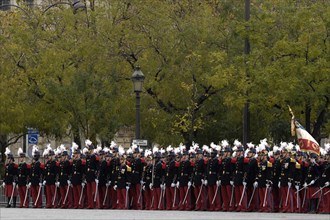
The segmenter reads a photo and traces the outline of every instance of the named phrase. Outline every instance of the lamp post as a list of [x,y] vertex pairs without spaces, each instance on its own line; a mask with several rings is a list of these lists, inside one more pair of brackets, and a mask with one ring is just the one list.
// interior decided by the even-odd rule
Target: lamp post
[[136,94],[136,131],[135,133],[136,139],[140,139],[140,92],[142,92],[143,83],[145,78],[145,77],[141,70],[139,66],[138,65],[135,69],[131,78],[133,82],[134,90],[134,91]]

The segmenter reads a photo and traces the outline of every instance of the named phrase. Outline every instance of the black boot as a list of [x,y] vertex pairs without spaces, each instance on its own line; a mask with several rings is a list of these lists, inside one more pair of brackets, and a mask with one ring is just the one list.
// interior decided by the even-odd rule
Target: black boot
[[15,197],[17,196],[13,197],[13,207],[16,208],[16,201],[17,197]]
[[7,204],[6,208],[10,208],[11,206],[9,202],[10,202],[10,197],[8,197],[7,200]]

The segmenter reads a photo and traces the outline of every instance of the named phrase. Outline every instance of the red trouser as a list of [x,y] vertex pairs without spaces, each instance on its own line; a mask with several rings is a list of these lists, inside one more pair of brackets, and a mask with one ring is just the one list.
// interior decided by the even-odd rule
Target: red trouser
[[253,187],[248,187],[247,191],[248,199],[248,211],[252,211],[254,212],[258,211],[259,207],[259,202],[258,189]]
[[53,208],[52,201],[53,203],[55,189],[55,185],[47,185],[45,186],[46,202],[46,208]]
[[142,205],[141,200],[142,202],[141,198],[140,198],[140,202],[138,202],[139,197],[140,197],[141,185],[140,183],[136,183],[138,184],[131,185],[130,191],[130,195],[132,207],[132,209],[138,209],[138,210],[142,209]]
[[226,211],[232,211],[234,207],[235,202],[233,197],[232,200],[233,200],[231,205],[230,207],[230,202],[232,194],[232,186],[230,185],[221,185],[221,189],[223,205],[223,210]]
[[103,203],[105,196],[106,187],[104,184],[103,186],[99,186],[98,189],[98,193],[97,198],[99,205],[100,206],[96,207],[102,209],[105,208],[105,204],[104,206]]
[[[20,199],[20,206],[18,207],[22,208],[23,206],[23,205],[25,198],[27,187],[25,186],[18,186],[18,191]],[[26,208],[27,208],[29,204],[29,199],[27,194],[26,199],[24,206]]]
[[195,210],[204,210],[205,208],[205,186],[203,185],[199,185],[201,186],[195,186],[194,191],[194,195],[196,199],[196,203]]
[[[179,188],[180,194],[180,198],[179,209],[182,210],[191,210],[191,186],[189,189],[188,186],[182,186]],[[184,200],[186,196],[186,200],[184,202]]]
[[[62,208],[71,208],[72,206],[72,194],[70,190],[71,186],[70,188],[67,184],[66,186],[60,186],[60,193],[62,200],[60,206]],[[67,193],[67,197],[66,195]]]
[[162,210],[163,208],[163,203],[160,193],[161,195],[161,188],[154,188],[152,193],[153,195],[153,199],[152,210]]
[[[270,212],[271,210],[271,204],[270,189],[265,187],[261,187],[263,188],[258,188],[259,194],[259,211],[262,212]],[[267,188],[267,193],[266,191]],[[266,195],[266,199],[265,197]]]
[[319,209],[319,213],[329,214],[330,212],[330,188],[328,187],[326,188],[324,188],[323,191],[320,201]]
[[279,210],[280,194],[279,188],[275,186],[273,187],[275,188],[272,188],[273,204],[273,210],[274,212],[278,212]]
[[[221,210],[220,199],[220,189],[219,187],[218,192],[217,189],[218,185],[209,185],[208,188],[208,193],[209,209],[207,210],[212,211],[217,211]],[[216,190],[217,192],[217,193],[215,199],[214,198]],[[213,200],[213,198],[214,200],[214,203]],[[213,202],[213,204],[211,203]]]
[[118,205],[117,200],[117,191],[113,189],[114,188],[110,186],[111,194],[111,208],[113,209],[117,209]]
[[[9,198],[10,198],[12,194],[13,186],[12,184],[8,184],[8,186],[6,183],[5,188],[5,196]],[[15,187],[13,195],[13,197],[16,197],[17,196],[17,192],[16,187]]]
[[[166,194],[165,192],[166,200],[166,210],[173,210],[171,209],[175,210],[176,207],[174,206],[173,208],[174,195],[175,187],[167,186],[166,186],[165,190]],[[176,201],[175,201],[176,203],[178,202]]]
[[95,181],[92,182],[87,182],[86,186],[87,200],[87,207],[85,208],[89,209],[93,209],[94,207],[94,196],[96,188],[95,189],[96,185]]
[[117,192],[118,206],[117,208],[120,209],[126,209],[127,204],[125,203],[130,203],[128,202],[130,201],[126,200],[126,188],[121,189],[117,188]]
[[[240,186],[235,186],[235,203],[236,211],[240,211],[244,212],[247,211],[247,191],[246,187],[243,193],[244,186],[242,185],[238,185]],[[241,205],[240,203],[241,200]],[[244,192],[244,196],[243,194]]]
[[152,199],[152,190],[148,189],[145,189],[143,193],[144,194],[143,198],[145,206],[145,210],[150,210],[152,209],[151,205]]
[[292,187],[288,192],[288,186],[282,186],[280,187],[281,201],[281,208],[280,208],[282,212],[286,212],[291,213],[293,212],[293,194]]
[[42,193],[40,190],[40,194],[38,200],[37,199],[38,194],[40,186],[39,188],[39,185],[32,185],[30,189],[31,191],[31,195],[34,209],[35,208],[39,208],[41,207],[42,199]]
[[82,186],[79,184],[77,185],[73,185],[72,189],[73,191],[73,208],[75,209],[84,207],[83,206],[83,194],[80,202],[80,206],[79,203],[79,202],[81,195]]

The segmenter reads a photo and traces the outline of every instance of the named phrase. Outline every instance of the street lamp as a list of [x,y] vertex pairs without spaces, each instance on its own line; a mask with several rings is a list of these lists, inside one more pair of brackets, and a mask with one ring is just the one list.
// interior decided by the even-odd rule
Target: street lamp
[[143,83],[145,78],[145,77],[141,70],[139,66],[137,66],[134,71],[131,80],[132,78],[134,89],[135,94],[136,92],[136,129],[135,136],[136,134],[136,139],[140,139],[140,92],[142,92]]

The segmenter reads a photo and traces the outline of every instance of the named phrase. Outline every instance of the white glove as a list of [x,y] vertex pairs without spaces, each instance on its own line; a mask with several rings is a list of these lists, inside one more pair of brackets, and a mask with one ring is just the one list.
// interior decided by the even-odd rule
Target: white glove
[[278,183],[278,188],[280,188],[281,184],[280,180]]
[[189,180],[188,185],[188,187],[191,187],[192,184]]
[[142,188],[143,190],[144,192],[145,190],[145,186],[144,184]]
[[70,186],[71,185],[71,181],[69,180],[67,180],[67,184]]
[[232,181],[230,181],[230,185],[232,185],[233,187],[234,183],[233,181]]
[[254,188],[257,188],[258,186],[258,182],[256,180],[253,184]]
[[160,188],[164,190],[165,188],[165,184],[161,184],[160,187]]
[[142,185],[145,183],[142,179],[140,182],[141,186]]
[[299,188],[299,185],[295,185],[295,188],[298,192]]
[[310,159],[311,163],[315,164],[315,158],[312,158]]
[[201,179],[201,184],[204,185],[205,184],[204,179]]
[[219,186],[221,185],[221,180],[217,180],[219,181],[216,181],[216,185]]
[[176,184],[176,186],[178,189],[180,185],[179,180]]
[[3,185],[2,183],[3,188],[5,188],[5,183],[3,181]]
[[151,189],[153,188],[153,184],[151,182],[149,185],[150,190]]
[[42,183],[40,181],[39,186],[42,187]]
[[117,190],[117,185],[114,185],[113,189],[116,190]]
[[171,183],[171,187],[173,188],[177,185],[175,183]]
[[291,187],[292,185],[292,183],[290,182],[288,182],[288,187]]
[[110,185],[110,183],[108,181],[106,184],[106,187],[109,187]]
[[270,186],[270,184],[268,183],[266,183],[266,187],[269,188]]
[[305,189],[308,185],[306,182],[305,182],[303,185]]
[[29,189],[31,187],[31,183],[30,181],[27,185],[27,189]]
[[85,182],[83,182],[81,183],[82,187],[85,187]]
[[313,185],[315,182],[315,180],[312,180],[309,185]]
[[206,185],[207,187],[208,182],[206,179],[204,182],[205,187]]
[[129,190],[130,188],[131,187],[127,185],[126,188],[126,190]]
[[98,184],[99,182],[99,180],[97,179],[95,179],[95,183]]
[[43,183],[44,187],[46,184],[46,180],[44,180]]
[[330,185],[329,181],[328,183],[327,181],[324,186],[326,187]]
[[59,187],[61,185],[59,184],[61,183],[57,182],[55,183],[56,187]]
[[246,186],[247,184],[244,180],[243,182],[243,186]]

